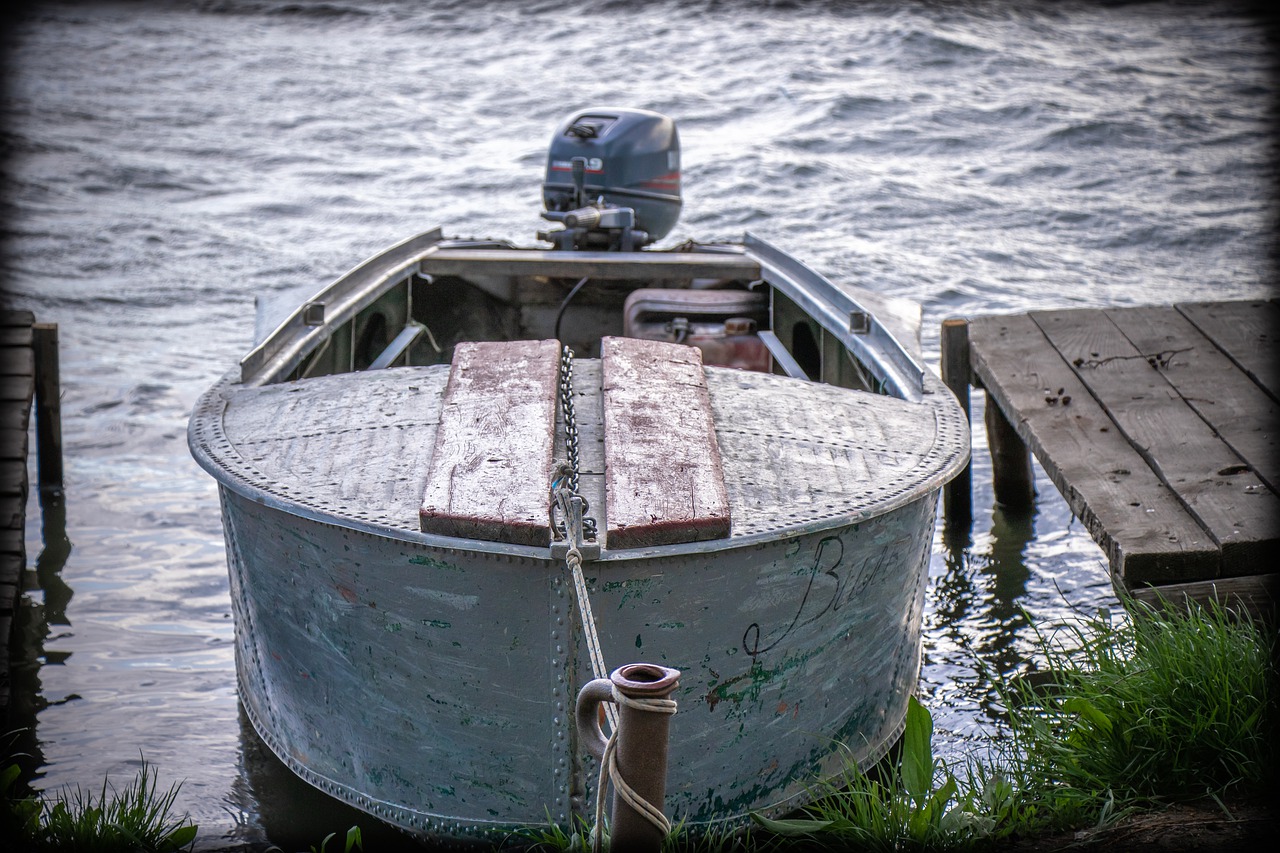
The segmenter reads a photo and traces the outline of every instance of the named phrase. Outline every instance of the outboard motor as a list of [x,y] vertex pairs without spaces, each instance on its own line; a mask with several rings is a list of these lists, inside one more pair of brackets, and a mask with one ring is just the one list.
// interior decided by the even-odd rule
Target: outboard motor
[[655,112],[632,109],[598,108],[576,112],[558,127],[551,142],[543,188],[544,218],[564,224],[564,228],[538,233],[538,239],[553,242],[558,250],[633,251],[663,237],[674,227],[681,209],[679,140],[674,120]]

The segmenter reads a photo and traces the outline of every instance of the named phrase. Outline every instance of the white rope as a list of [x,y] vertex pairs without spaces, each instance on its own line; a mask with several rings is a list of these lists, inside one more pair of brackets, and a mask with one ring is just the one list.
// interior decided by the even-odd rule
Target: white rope
[[[603,845],[602,830],[606,805],[607,783],[612,782],[616,793],[639,814],[660,831],[663,839],[671,832],[671,823],[662,810],[645,800],[626,782],[617,766],[616,751],[618,732],[616,725],[607,742],[601,762],[597,788],[595,823],[592,832],[593,850],[600,853]],[[616,684],[611,687],[614,702],[642,711],[672,715],[677,712],[677,702],[671,699],[629,697],[621,693]]]
[[[571,533],[571,539],[566,561],[571,573],[576,601],[583,626],[594,679],[608,679],[610,673],[606,670],[585,580],[581,566],[582,562],[580,553]],[[611,705],[606,704],[604,708],[611,733],[616,733],[618,727],[617,712]]]

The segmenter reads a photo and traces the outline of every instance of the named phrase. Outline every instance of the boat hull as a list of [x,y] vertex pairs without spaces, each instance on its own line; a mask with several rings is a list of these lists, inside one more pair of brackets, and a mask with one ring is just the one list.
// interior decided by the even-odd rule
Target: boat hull
[[[275,753],[305,781],[392,824],[427,838],[496,840],[515,827],[570,822],[594,796],[596,767],[577,744],[572,711],[577,689],[591,678],[564,563],[519,554],[455,549],[350,527],[267,505],[224,484],[220,488],[237,632],[237,663],[243,704],[255,728]],[[666,813],[694,829],[741,824],[754,812],[778,815],[805,802],[815,780],[836,773],[844,760],[876,761],[897,738],[919,675],[923,602],[937,498],[936,488],[883,514],[851,524],[713,551],[601,561],[584,566],[604,656],[611,666],[642,660],[682,671],[671,727]]]
[[[920,670],[923,601],[939,490],[968,461],[968,419],[948,390],[909,354],[851,287],[836,285],[757,238],[687,251],[599,252],[546,251],[442,239],[438,229],[411,238],[368,260],[302,304],[199,401],[188,429],[193,456],[219,483],[237,632],[237,664],[245,712],[268,746],[305,781],[392,824],[434,841],[500,841],[516,828],[554,823],[566,828],[592,812],[597,769],[573,726],[577,692],[592,678],[586,636],[565,565],[547,548],[500,537],[474,540],[419,526],[459,346],[476,341],[559,339],[579,355],[572,368],[573,431],[562,413],[551,425],[555,445],[579,448],[580,494],[602,525],[601,550],[584,568],[605,665],[654,664],[681,671],[671,723],[665,813],[690,829],[735,828],[757,813],[775,816],[806,803],[816,783],[851,762],[876,762],[899,737]],[[759,293],[768,315],[723,320],[759,324],[752,345],[766,349],[776,369],[759,373],[706,364],[703,372],[731,521],[727,537],[644,545],[614,537],[619,507],[610,495],[610,440],[602,341],[620,333],[626,294],[643,290],[699,291],[710,281],[716,293]],[[506,451],[487,448],[477,464],[503,463]],[[511,492],[500,488],[481,497],[505,508]],[[670,405],[650,422],[655,430],[675,416]],[[534,464],[518,467],[536,479],[550,475]],[[596,283],[574,303],[572,295],[588,279]],[[659,403],[683,391],[653,390]]]

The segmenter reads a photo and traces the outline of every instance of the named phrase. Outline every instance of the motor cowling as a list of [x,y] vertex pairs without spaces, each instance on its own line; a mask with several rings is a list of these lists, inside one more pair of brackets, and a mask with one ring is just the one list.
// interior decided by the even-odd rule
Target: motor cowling
[[558,126],[550,143],[543,187],[544,218],[565,224],[564,230],[540,232],[538,236],[564,249],[613,249],[630,250],[662,238],[673,229],[681,210],[679,138],[674,120],[653,111],[622,108],[590,108],[573,113]]

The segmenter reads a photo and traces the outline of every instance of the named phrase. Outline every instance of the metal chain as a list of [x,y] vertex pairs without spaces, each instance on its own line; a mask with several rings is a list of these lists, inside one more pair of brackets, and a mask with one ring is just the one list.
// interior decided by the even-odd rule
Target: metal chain
[[579,452],[577,452],[577,417],[573,412],[573,351],[566,346],[561,346],[561,382],[558,387],[561,392],[561,410],[564,414],[564,450],[568,451],[568,462],[573,468],[568,485],[573,492],[577,492],[577,466],[579,466]]
[[[572,377],[574,354],[570,346],[562,345],[559,387],[560,400],[565,428],[565,442],[570,468],[569,488],[574,495],[579,495],[580,445],[573,399]],[[595,519],[584,514],[587,509],[584,498],[583,534],[585,539],[594,540],[597,534]]]
[[562,348],[559,381],[559,392],[565,427],[565,443],[571,470],[569,487],[573,493],[579,492],[579,468],[580,464],[579,443],[573,400],[572,377],[574,352],[569,346],[563,344]]
[[[580,452],[572,385],[573,351],[569,346],[562,346],[559,394],[565,429],[565,440],[568,462],[557,465],[552,475],[551,493],[553,522],[558,509],[567,546],[565,558],[573,583],[574,594],[595,679],[608,679],[582,566],[581,544],[589,543],[594,546],[597,534],[595,520],[586,514],[589,504],[579,493]],[[615,685],[613,689],[613,703],[601,703],[610,730],[598,777],[595,823],[591,833],[594,853],[602,853],[605,803],[608,782],[612,782],[614,791],[666,837],[672,827],[663,812],[639,796],[622,777],[617,767],[616,752],[619,726],[617,705],[627,705],[651,712],[675,714],[676,702],[669,699],[631,699],[620,692]],[[559,536],[553,523],[553,534]]]

